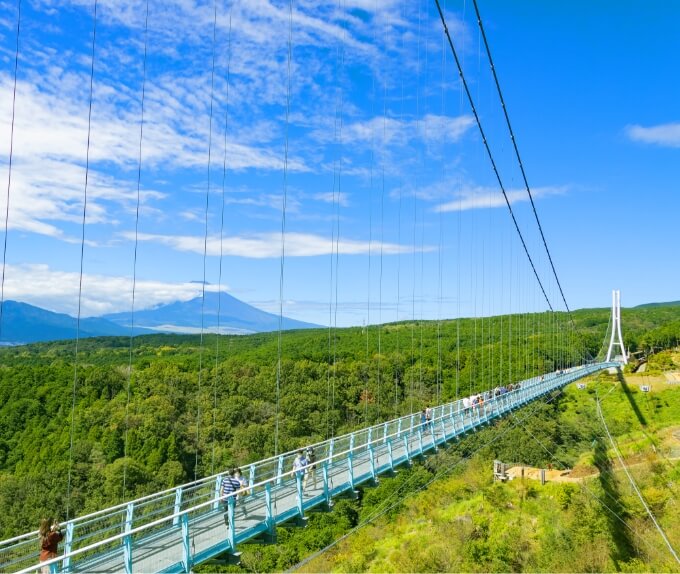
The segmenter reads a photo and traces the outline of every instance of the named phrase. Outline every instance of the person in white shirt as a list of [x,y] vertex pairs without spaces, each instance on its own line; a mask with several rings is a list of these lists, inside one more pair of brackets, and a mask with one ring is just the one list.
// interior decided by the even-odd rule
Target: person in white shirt
[[304,480],[306,473],[306,469],[308,465],[308,462],[302,450],[299,450],[296,457],[293,462],[293,471],[295,471],[297,476],[303,479],[303,489],[304,487]]

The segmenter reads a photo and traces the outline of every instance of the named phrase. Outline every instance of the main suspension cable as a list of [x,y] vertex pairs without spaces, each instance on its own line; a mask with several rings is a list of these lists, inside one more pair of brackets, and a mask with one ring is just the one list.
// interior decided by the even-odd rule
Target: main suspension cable
[[486,51],[502,108],[520,170],[530,201],[532,209],[540,234],[549,262],[563,301],[572,323],[574,322],[573,317],[557,274],[556,270],[535,205],[535,204],[518,147],[498,78],[479,10],[477,0],[473,0],[473,2],[479,27]]
[[545,289],[532,259],[508,197],[490,148],[471,94],[460,63],[457,52],[452,41],[439,0],[435,0],[442,24],[461,79],[469,103],[472,111],[493,170],[509,211],[517,232],[519,236],[526,255],[530,263],[531,267],[545,299],[551,311],[553,311],[553,307],[548,297]]

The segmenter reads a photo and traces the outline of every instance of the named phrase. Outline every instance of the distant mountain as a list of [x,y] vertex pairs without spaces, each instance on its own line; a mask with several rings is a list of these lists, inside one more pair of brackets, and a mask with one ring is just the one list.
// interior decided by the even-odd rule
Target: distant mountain
[[[66,314],[52,312],[26,303],[7,300],[3,305],[1,343],[6,344],[15,344],[76,338],[77,329],[77,319]],[[129,335],[129,330],[115,323],[99,318],[87,318],[80,321],[80,337],[108,336],[113,335]]]
[[636,306],[635,309],[646,308],[665,307],[669,307],[680,306],[680,301],[675,301],[671,302],[667,302],[649,303]]
[[[202,317],[204,331],[217,332],[218,322],[220,333],[247,333],[276,331],[279,327],[279,315],[268,313],[241,301],[225,292],[219,293],[205,292],[205,304],[201,296],[188,301],[180,301],[135,312],[135,324],[142,328],[165,332],[193,333],[200,332]],[[284,317],[282,323],[283,330],[316,328],[320,326]],[[102,318],[122,326],[129,326],[130,313],[105,314]],[[218,319],[218,303],[219,305],[219,322]]]

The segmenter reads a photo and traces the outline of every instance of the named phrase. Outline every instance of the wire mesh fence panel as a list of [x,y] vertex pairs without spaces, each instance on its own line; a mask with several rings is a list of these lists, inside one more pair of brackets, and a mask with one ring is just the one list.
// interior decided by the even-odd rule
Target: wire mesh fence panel
[[181,510],[185,510],[201,504],[202,503],[214,499],[215,493],[215,481],[206,481],[182,490]]
[[135,528],[156,520],[160,518],[174,513],[176,496],[175,492],[170,492],[159,497],[134,504],[132,527]]
[[20,570],[38,562],[40,553],[40,541],[37,534],[29,538],[25,538],[3,548],[0,548],[0,572],[11,572]]
[[73,533],[71,543],[71,550],[77,550],[86,547],[97,542],[105,540],[120,533],[125,531],[126,525],[127,513],[127,509],[120,509],[110,513],[93,517],[93,518],[73,523]]
[[119,539],[108,541],[104,538],[95,548],[80,553],[70,559],[69,569],[75,572],[90,572],[105,569],[115,571],[116,566],[120,566],[119,572],[123,570],[123,540]]

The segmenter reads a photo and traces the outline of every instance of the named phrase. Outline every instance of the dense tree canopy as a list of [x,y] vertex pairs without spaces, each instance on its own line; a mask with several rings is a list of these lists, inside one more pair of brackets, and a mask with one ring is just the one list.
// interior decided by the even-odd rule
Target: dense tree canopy
[[[277,334],[205,337],[202,347],[197,336],[156,336],[97,338],[81,340],[76,364],[73,340],[0,349],[0,512],[3,518],[0,534],[5,538],[34,528],[43,513],[64,515],[67,504],[71,516],[181,483],[229,466],[256,460],[273,454],[275,419],[279,416],[280,448],[286,450],[342,432],[472,392],[583,361],[583,354],[594,356],[600,351],[610,311],[601,309],[575,312],[573,326],[564,314],[541,313],[436,322],[421,322],[332,330],[291,331],[283,334],[278,407],[276,392],[277,366]],[[680,335],[680,307],[624,310],[623,321],[628,346],[642,349],[676,344]],[[65,497],[70,467],[72,494],[68,502]]]

